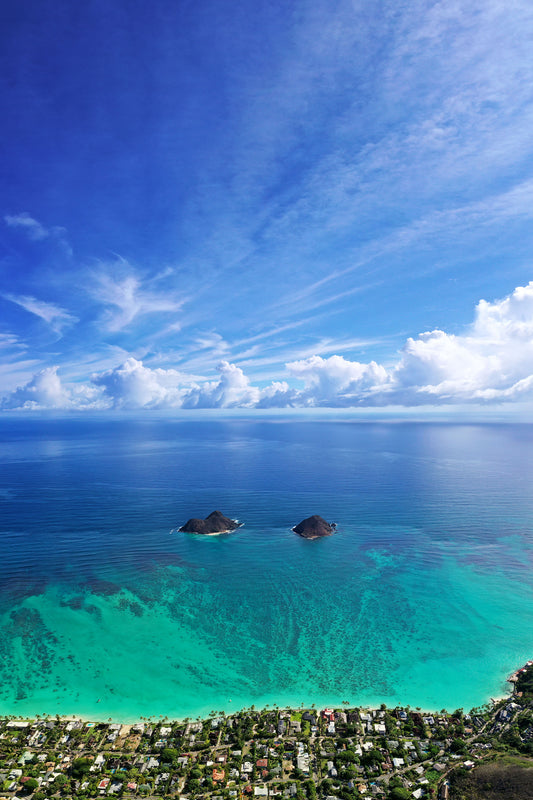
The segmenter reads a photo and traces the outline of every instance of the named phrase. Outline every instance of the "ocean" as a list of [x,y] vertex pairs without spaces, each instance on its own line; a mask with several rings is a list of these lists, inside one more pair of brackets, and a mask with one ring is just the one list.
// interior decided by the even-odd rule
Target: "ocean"
[[[476,707],[506,692],[505,677],[533,655],[533,425],[217,420],[213,421],[16,418],[0,421],[0,715],[74,714],[93,719],[130,721],[145,717],[184,718],[253,706],[401,705],[434,710]],[[191,516],[203,517],[216,509],[245,524],[235,532],[211,538],[176,531]],[[293,534],[291,527],[314,513],[339,526],[331,537],[310,541]]]

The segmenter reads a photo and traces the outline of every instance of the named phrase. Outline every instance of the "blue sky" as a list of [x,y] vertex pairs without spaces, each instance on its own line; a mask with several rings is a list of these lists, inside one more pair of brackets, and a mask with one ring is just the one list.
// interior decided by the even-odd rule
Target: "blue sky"
[[528,0],[380,0],[278,1],[89,0],[84,3],[28,1],[1,4],[2,205],[0,227],[0,408],[17,409],[363,408],[496,407],[529,409],[533,391],[533,135],[533,7]]

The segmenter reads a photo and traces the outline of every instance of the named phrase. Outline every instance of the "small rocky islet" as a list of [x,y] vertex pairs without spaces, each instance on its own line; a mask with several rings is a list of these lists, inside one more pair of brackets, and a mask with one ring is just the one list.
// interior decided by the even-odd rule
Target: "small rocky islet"
[[320,538],[332,535],[336,528],[336,523],[329,523],[320,516],[315,514],[303,520],[299,524],[292,528],[293,531],[302,537],[308,539],[313,539]]
[[183,526],[178,529],[181,532],[186,532],[199,534],[210,535],[229,532],[241,527],[242,523],[240,523],[236,520],[228,518],[219,511],[215,510],[204,519],[196,518],[189,519]]
[[[198,518],[190,518],[178,531],[205,535],[211,535],[230,532],[242,526],[238,521],[227,517],[219,511],[215,510],[204,519]],[[329,523],[320,516],[315,514],[303,520],[291,529],[303,538],[310,539],[320,538],[332,535],[336,528],[336,523]]]

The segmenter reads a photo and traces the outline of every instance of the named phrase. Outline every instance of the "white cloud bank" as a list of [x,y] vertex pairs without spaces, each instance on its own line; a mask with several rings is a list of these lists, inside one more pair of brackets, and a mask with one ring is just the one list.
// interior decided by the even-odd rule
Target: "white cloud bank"
[[70,392],[63,387],[57,372],[57,367],[50,367],[40,371],[25,385],[18,388],[4,399],[1,408],[6,409],[29,409],[33,410],[45,408],[56,409],[73,407]]
[[[116,368],[91,376],[94,385],[103,389],[105,398],[113,408],[218,408],[255,407],[271,390],[261,390],[251,385],[249,379],[238,366],[224,361],[217,368],[220,374],[218,381],[208,381],[171,369],[150,369],[134,358],[128,358],[124,364]],[[274,388],[288,388],[286,384],[277,384]]]
[[317,355],[285,365],[287,372],[301,386],[291,388],[286,381],[277,381],[265,388],[254,386],[239,366],[224,361],[218,366],[219,380],[210,381],[172,369],[151,369],[132,357],[119,367],[91,376],[92,385],[72,390],[62,386],[56,368],[43,369],[27,384],[3,398],[3,409],[32,408],[208,408],[329,407],[333,408],[428,405],[508,402],[533,399],[533,281],[501,300],[493,302],[480,301],[476,308],[474,322],[462,335],[449,334],[441,330],[433,330],[407,340],[395,365],[386,367],[375,362],[363,363],[335,355],[325,359]]
[[91,380],[94,385],[101,388],[110,406],[117,408],[152,408],[179,407],[182,403],[183,390],[179,387],[189,380],[186,375],[175,370],[151,369],[143,366],[142,362],[134,358],[128,358],[121,366],[93,375]]

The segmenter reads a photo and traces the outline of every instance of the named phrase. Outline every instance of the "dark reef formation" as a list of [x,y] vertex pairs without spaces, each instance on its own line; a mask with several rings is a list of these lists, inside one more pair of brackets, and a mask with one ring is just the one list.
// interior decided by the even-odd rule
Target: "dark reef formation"
[[336,527],[336,523],[328,523],[320,515],[314,515],[305,519],[292,529],[294,532],[307,539],[313,539],[331,535],[334,531]]
[[179,531],[210,535],[208,534],[222,533],[234,530],[239,527],[242,527],[240,523],[225,516],[219,511],[213,511],[209,516],[204,519],[193,518],[188,520],[183,526],[179,528]]

